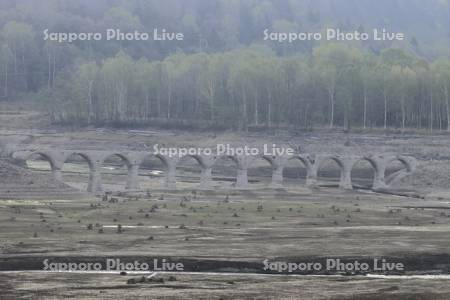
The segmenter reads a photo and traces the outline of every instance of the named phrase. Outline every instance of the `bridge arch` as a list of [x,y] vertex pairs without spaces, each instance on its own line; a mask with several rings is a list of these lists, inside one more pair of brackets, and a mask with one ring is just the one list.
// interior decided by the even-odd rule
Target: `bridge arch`
[[24,160],[27,162],[27,161],[32,160],[35,158],[40,158],[48,162],[50,166],[50,170],[54,170],[58,168],[59,162],[58,162],[56,157],[54,157],[52,153],[44,151],[34,151],[25,156]]
[[248,180],[248,183],[251,184],[252,188],[255,187],[267,188],[272,182],[273,174],[276,170],[276,156],[258,155],[256,156],[248,157],[246,164]]
[[[106,188],[106,190],[115,190],[117,189],[122,190],[126,188],[126,184],[131,174],[132,163],[129,157],[125,154],[117,152],[109,152],[111,153],[104,154],[102,158],[99,160],[100,174],[102,185],[103,187],[108,186],[108,182],[111,182],[109,188]],[[121,185],[114,184],[116,181],[124,183]],[[108,172],[105,171],[108,170]]]
[[180,158],[177,162],[177,166],[178,165],[183,161],[190,159],[192,159],[196,161],[201,168],[205,168],[206,167],[206,163],[204,162],[204,158],[202,156],[196,155],[195,155],[188,154],[181,157]]
[[[262,160],[273,170],[265,172],[262,176],[272,174],[272,187],[279,187],[284,180],[283,171],[295,161],[306,169],[306,186],[315,186],[319,177],[323,177],[336,179],[340,178],[339,184],[341,188],[351,189],[353,184],[352,179],[352,173],[357,169],[356,165],[361,162],[369,165],[374,175],[372,186],[374,190],[386,188],[396,180],[413,172],[417,163],[413,157],[400,155],[383,155],[363,156],[315,155],[311,156],[307,154],[288,156],[259,156],[255,157],[243,156],[205,156],[187,155],[181,158],[174,158],[142,152],[119,152],[64,150],[34,149],[12,152],[12,157],[19,160],[26,161],[35,157],[48,163],[55,179],[62,180],[62,169],[67,161],[72,156],[79,156],[87,163],[90,175],[88,190],[94,192],[101,191],[101,168],[111,157],[127,169],[121,174],[107,174],[117,176],[128,176],[122,180],[126,183],[126,189],[132,190],[140,188],[137,184],[140,169],[146,157],[155,158],[161,165],[162,173],[166,172],[163,177],[168,188],[175,188],[176,169],[184,159],[194,160],[197,166],[201,168],[201,174],[200,187],[210,187],[212,179],[236,184],[238,188],[246,188],[248,182],[247,173],[253,167],[260,166]],[[226,163],[227,169],[222,167],[218,173],[218,165],[221,161]],[[326,166],[333,166],[324,172],[321,170]],[[216,178],[212,176],[213,170]],[[396,164],[398,168],[392,168]]]
[[387,186],[390,186],[394,181],[403,177],[413,172],[415,167],[414,163],[408,158],[404,156],[393,156],[385,159],[384,163],[385,167],[383,177],[384,175],[384,180]]
[[375,179],[379,176],[380,168],[377,161],[371,157],[365,156],[361,157],[358,157],[352,162],[350,174],[351,178],[352,186],[354,188],[372,189],[375,183]]
[[[322,181],[322,184],[334,184],[335,182],[339,185],[341,181],[341,178],[344,172],[345,164],[338,156],[328,155],[327,156],[317,157],[316,156],[317,172],[317,179],[319,182]],[[328,168],[327,170],[324,170],[324,166]]]
[[126,154],[124,154],[117,152],[112,152],[104,155],[100,162],[100,165],[102,165],[110,159],[115,157],[120,158],[121,161],[125,163],[127,167],[130,167],[132,163],[131,162],[131,161]]
[[76,152],[71,152],[65,156],[63,163],[63,164],[67,162],[71,157],[78,156],[82,158],[88,165],[90,170],[93,170],[95,167],[95,163],[93,157],[92,159],[88,153],[87,153],[75,151]]
[[[74,187],[82,189],[89,190],[90,182],[92,179],[92,174],[97,168],[95,161],[89,154],[84,152],[75,151],[69,153],[64,157],[61,168],[62,174],[61,178],[64,182],[68,181],[73,183],[68,185],[73,185]],[[76,160],[76,158],[81,158],[82,163],[76,163],[79,165],[75,171],[69,169],[68,164],[70,160]],[[72,172],[75,172],[79,174],[79,177],[84,177],[81,181],[76,177],[74,182],[74,180],[67,180]],[[83,162],[88,166],[85,171]],[[79,187],[85,185],[84,181],[86,181],[86,187],[81,188]]]
[[177,183],[183,182],[183,185],[189,188],[197,188],[200,184],[202,171],[206,168],[205,163],[202,157],[195,155],[187,154],[177,159],[175,167],[175,178],[177,178]]
[[215,185],[220,183],[220,187],[225,188],[230,188],[236,184],[239,165],[240,164],[238,159],[236,156],[224,155],[220,155],[215,157],[215,159],[211,167],[212,179],[212,184]]
[[308,173],[310,169],[310,163],[306,157],[301,155],[296,155],[288,158],[284,161],[283,166],[283,182],[296,184],[301,183],[306,184]]
[[[136,185],[144,184],[143,187],[144,189],[153,187],[154,188],[159,188],[164,185],[164,183],[167,179],[170,163],[168,159],[164,155],[158,154],[149,153],[141,156],[140,160],[137,162],[138,166],[137,175],[135,179],[136,181]],[[144,178],[149,179],[155,178],[159,179],[158,182],[158,186],[152,186],[152,180],[144,180]]]

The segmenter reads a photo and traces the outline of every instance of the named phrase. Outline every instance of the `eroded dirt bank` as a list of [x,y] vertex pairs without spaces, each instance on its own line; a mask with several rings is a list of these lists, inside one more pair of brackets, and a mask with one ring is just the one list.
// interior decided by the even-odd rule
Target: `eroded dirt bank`
[[2,291],[2,299],[8,300],[23,299],[67,299],[71,298],[78,299],[251,299],[281,299],[348,300],[358,299],[365,300],[385,299],[402,300],[446,300],[450,298],[450,289],[449,280],[445,279],[395,278],[372,278],[356,276],[337,277],[256,276],[248,274],[240,275],[200,274],[159,274],[150,280],[137,275],[122,276],[114,274],[46,273],[19,272],[7,274],[0,273],[0,287]]
[[[96,272],[94,264],[101,265],[101,271],[109,271],[117,273],[124,271],[148,271],[142,268],[143,262],[150,266],[149,271],[177,271],[174,264],[182,264],[183,271],[188,272],[252,273],[267,274],[332,275],[364,275],[368,274],[399,275],[431,275],[450,274],[450,254],[428,254],[424,253],[419,256],[406,253],[399,253],[394,256],[372,257],[347,257],[343,256],[323,257],[319,256],[311,257],[279,257],[267,259],[263,257],[259,258],[242,258],[238,259],[230,258],[197,257],[141,256],[123,256],[119,255],[109,256],[22,256],[8,256],[0,258],[0,271],[60,271],[69,270],[69,264],[77,264],[79,269],[73,269],[73,271],[81,271],[86,270]],[[299,264],[303,266],[310,265],[309,270],[298,270]],[[400,270],[394,269],[394,265],[401,264],[405,267]],[[290,269],[284,269],[282,263],[290,264]],[[358,266],[367,264],[369,269],[365,270]],[[331,264],[326,260],[332,260],[341,266]],[[320,264],[321,268],[314,269],[314,265]],[[133,266],[127,270],[127,265]]]

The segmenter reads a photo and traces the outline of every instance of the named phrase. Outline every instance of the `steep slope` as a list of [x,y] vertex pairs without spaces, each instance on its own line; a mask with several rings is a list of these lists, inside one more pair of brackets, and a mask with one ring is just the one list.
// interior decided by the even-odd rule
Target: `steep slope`
[[48,176],[41,175],[14,164],[10,160],[0,159],[0,199],[72,199],[78,197],[82,197],[83,193],[74,189],[66,184],[59,182]]

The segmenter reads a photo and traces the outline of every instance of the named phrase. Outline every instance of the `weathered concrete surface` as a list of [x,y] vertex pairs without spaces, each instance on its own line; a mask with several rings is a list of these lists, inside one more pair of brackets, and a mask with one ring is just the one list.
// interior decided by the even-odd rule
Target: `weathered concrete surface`
[[[352,189],[351,173],[356,163],[362,160],[368,161],[374,170],[373,190],[385,189],[396,179],[412,174],[416,165],[416,160],[412,157],[400,155],[385,154],[368,156],[342,155],[323,154],[317,155],[303,154],[290,156],[226,156],[236,164],[237,175],[235,188],[240,189],[249,189],[248,170],[259,157],[265,160],[272,166],[272,180],[270,186],[274,188],[279,188],[283,186],[283,169],[293,160],[299,160],[305,167],[307,172],[306,181],[306,186],[316,186],[318,179],[318,172],[327,160],[335,161],[341,171],[339,187],[343,189]],[[176,189],[176,168],[182,158],[176,157],[169,157],[143,152],[88,151],[57,150],[51,149],[39,148],[35,149],[26,149],[11,153],[14,159],[26,160],[33,156],[39,155],[49,162],[55,180],[62,180],[62,167],[69,157],[76,154],[83,158],[88,163],[90,171],[88,191],[95,193],[103,191],[100,169],[106,159],[112,156],[118,156],[127,166],[128,173],[126,185],[126,190],[139,190],[139,180],[138,175],[139,169],[145,158],[154,157],[160,160],[165,168],[165,177],[162,183],[162,188],[171,189]],[[199,189],[209,189],[213,188],[212,179],[212,165],[221,157],[215,156],[204,156],[188,155],[197,161],[201,169]],[[396,160],[402,163],[405,168],[385,178],[385,171],[388,165]]]

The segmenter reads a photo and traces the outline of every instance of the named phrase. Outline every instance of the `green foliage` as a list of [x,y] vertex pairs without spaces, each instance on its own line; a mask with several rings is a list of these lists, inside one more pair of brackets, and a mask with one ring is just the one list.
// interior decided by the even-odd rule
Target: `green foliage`
[[[212,54],[200,53],[188,55],[180,53],[172,55],[161,61],[134,60],[123,52],[119,52],[115,57],[105,59],[99,65],[93,62],[82,64],[72,73],[64,73],[57,77],[50,93],[52,114],[55,120],[63,122],[134,124],[149,124],[161,121],[177,124],[202,124],[216,127],[246,130],[250,127],[292,127],[309,128],[314,126],[367,127],[384,127],[405,128],[410,127],[447,129],[450,80],[450,61],[443,59],[437,61],[430,66],[417,58],[407,55],[400,50],[386,51],[378,57],[359,48],[330,44],[315,49],[313,56],[300,56],[280,57],[263,47],[250,47],[223,53]],[[399,58],[398,65],[394,58]]]
[[[450,47],[447,31],[450,14],[447,1],[392,0],[368,1],[355,0],[339,1],[339,10],[328,9],[336,6],[336,0],[275,1],[211,0],[168,1],[146,0],[77,1],[55,0],[33,1],[29,0],[11,1],[0,2],[0,100],[13,101],[23,95],[28,95],[39,105],[50,112],[54,121],[87,124],[162,124],[240,129],[284,127],[288,128],[335,127],[376,127],[450,129],[450,61],[444,58],[433,61],[437,57],[448,54]],[[373,41],[349,43],[301,42],[288,44],[262,40],[263,30],[319,32],[328,27],[340,27],[344,30],[369,30],[373,27],[383,27],[390,23],[392,30],[404,32],[409,39],[401,43],[382,43]],[[184,32],[186,37],[184,42],[163,43],[155,41],[89,41],[66,43],[43,41],[42,32],[46,27],[51,32],[104,32],[108,28],[117,28],[123,32],[137,30],[151,33],[156,28]],[[433,22],[411,22],[417,19]]]

